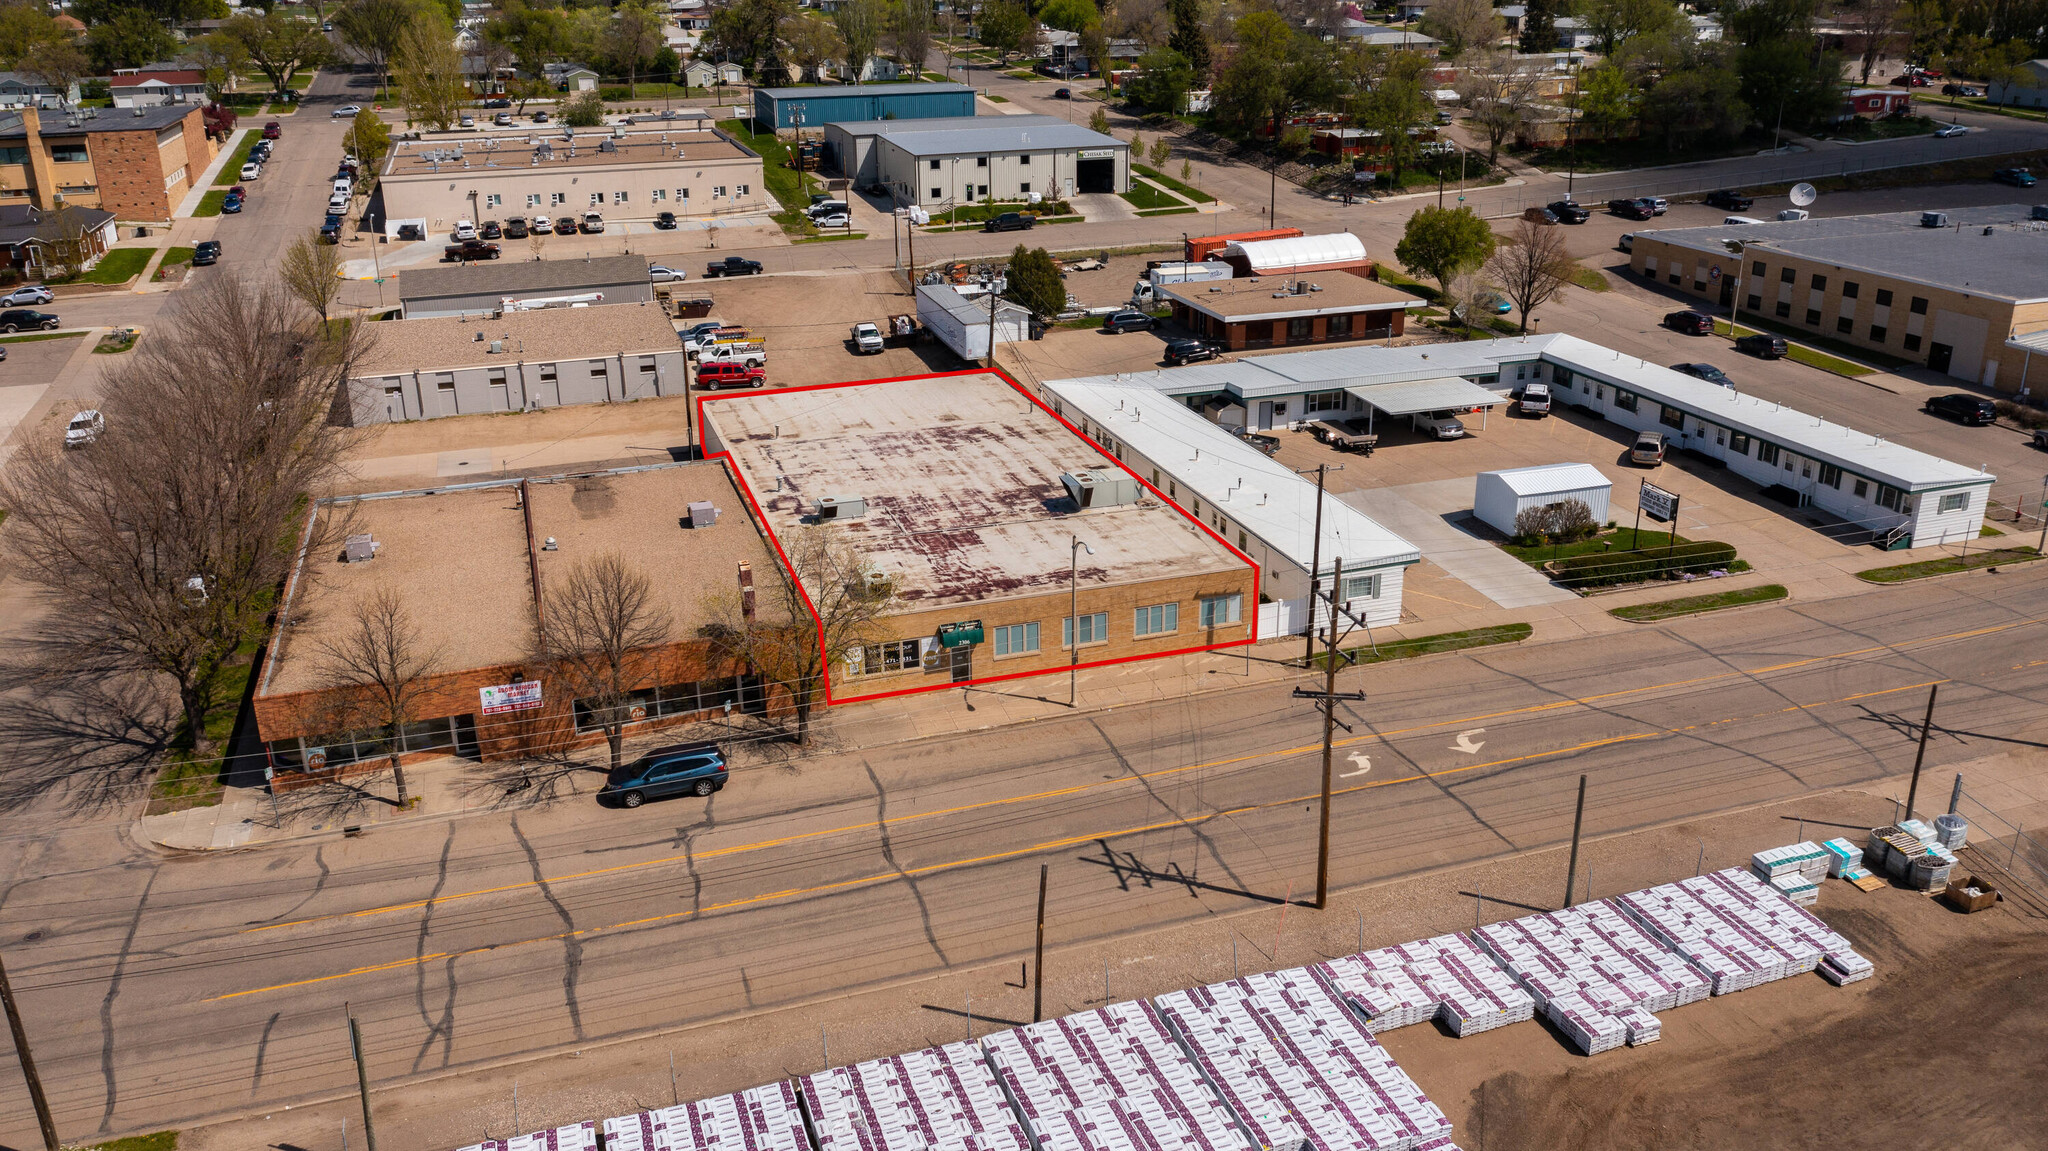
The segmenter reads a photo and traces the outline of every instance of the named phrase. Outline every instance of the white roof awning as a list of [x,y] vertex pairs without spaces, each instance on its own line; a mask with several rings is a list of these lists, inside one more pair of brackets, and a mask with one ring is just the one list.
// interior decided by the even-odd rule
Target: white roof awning
[[2038,331],[2016,335],[2005,340],[2005,346],[2026,352],[2048,354],[2048,328]]
[[1453,410],[1492,406],[1508,402],[1507,397],[1461,378],[1445,377],[1425,380],[1347,387],[1346,391],[1383,414],[1397,416],[1449,409]]

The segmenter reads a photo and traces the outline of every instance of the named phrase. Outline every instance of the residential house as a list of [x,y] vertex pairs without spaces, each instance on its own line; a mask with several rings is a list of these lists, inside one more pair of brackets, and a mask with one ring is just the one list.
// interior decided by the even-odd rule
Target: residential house
[[896,81],[902,73],[897,61],[879,56],[869,56],[857,77],[852,74],[852,70],[845,62],[837,61],[832,62],[827,66],[835,76],[846,82],[867,83]]
[[46,276],[52,259],[62,260],[61,248],[74,245],[82,270],[93,267],[117,238],[114,214],[97,208],[67,207],[48,212],[31,204],[0,204],[0,256],[7,268],[26,278]]
[[543,78],[559,91],[568,92],[592,91],[598,88],[602,77],[598,72],[579,63],[563,61],[546,63],[543,68]]
[[153,107],[168,104],[192,104],[205,103],[207,99],[207,86],[204,72],[196,69],[119,69],[110,79],[110,89],[115,108]]
[[77,106],[81,98],[80,84],[74,80],[61,92],[40,80],[21,72],[0,72],[0,107],[19,108],[32,103],[41,108],[58,109]]
[[1427,13],[1435,0],[1397,0],[1395,7],[1397,18],[1404,22],[1418,19]]
[[2025,107],[2048,108],[2048,59],[2032,59],[2021,66],[2032,78],[2020,83],[2005,81],[1992,82],[1987,88],[1986,97],[1992,104]]
[[728,62],[721,63],[699,59],[693,61],[682,70],[686,86],[709,88],[719,84],[740,85],[744,83],[744,70],[739,64]]
[[1900,88],[1852,88],[1845,93],[1833,119],[1837,122],[1857,117],[1873,119],[1894,115],[1904,115],[1910,111],[1911,95],[1909,90]]

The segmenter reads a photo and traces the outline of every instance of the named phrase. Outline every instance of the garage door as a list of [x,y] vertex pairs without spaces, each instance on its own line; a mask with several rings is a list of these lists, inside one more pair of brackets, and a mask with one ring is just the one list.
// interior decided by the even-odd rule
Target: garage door
[[1115,193],[1115,158],[1081,159],[1077,161],[1077,184],[1080,193]]

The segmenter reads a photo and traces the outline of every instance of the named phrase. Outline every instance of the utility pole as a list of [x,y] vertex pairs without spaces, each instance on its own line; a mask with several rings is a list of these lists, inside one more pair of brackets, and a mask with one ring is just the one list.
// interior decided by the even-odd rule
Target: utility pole
[[1042,1021],[1042,1008],[1044,979],[1043,972],[1043,956],[1045,933],[1045,919],[1048,885],[1049,865],[1042,862],[1038,897],[1036,939],[1033,968],[1034,1009],[1033,1023]]
[[1907,799],[1904,819],[1913,819],[1913,809],[1930,730],[1932,715],[1935,707],[1939,684],[1930,686],[1929,697],[1921,731]]
[[1334,565],[1329,629],[1327,633],[1325,681],[1322,692],[1311,692],[1298,687],[1292,692],[1296,698],[1315,698],[1324,715],[1316,893],[1312,906],[1320,910],[1327,906],[1330,847],[1330,810],[1334,728],[1342,725],[1348,733],[1353,729],[1334,718],[1335,703],[1340,700],[1364,701],[1364,692],[1337,693],[1335,689],[1336,670],[1341,657],[1338,648],[1338,621],[1340,615],[1333,590],[1341,585],[1343,561],[1339,556]]
[[[1316,631],[1313,618],[1317,599],[1320,593],[1320,547],[1322,515],[1325,493],[1325,473],[1329,470],[1344,471],[1344,465],[1334,465],[1320,464],[1315,470],[1317,477],[1317,492],[1312,545],[1312,561],[1310,573],[1309,612],[1309,622],[1305,630],[1305,647],[1304,662],[1305,666],[1313,661],[1316,639]],[[1307,469],[1297,469],[1297,474],[1306,474]]]
[[25,1029],[4,965],[0,962],[0,1006],[4,1006],[13,1042],[40,1128],[46,1151],[59,1151],[60,1146],[53,1118],[29,1047]]
[[1573,905],[1574,888],[1583,820],[1583,814],[1587,782],[1587,776],[1582,774],[1579,779],[1577,803],[1575,813],[1572,841],[1568,866],[1567,889],[1565,894],[1564,907],[1568,908]]
[[1078,536],[1074,534],[1071,538],[1070,555],[1070,614],[1068,622],[1070,659],[1070,708],[1077,706],[1077,677],[1078,651],[1081,639],[1078,609],[1078,554],[1085,549],[1091,556],[1095,554],[1091,546],[1078,540]]
[[352,1013],[347,1013],[347,1020],[352,1054],[355,1064],[364,1123],[365,1142],[368,1151],[376,1151],[377,1144],[372,1119],[365,1060],[359,1026]]

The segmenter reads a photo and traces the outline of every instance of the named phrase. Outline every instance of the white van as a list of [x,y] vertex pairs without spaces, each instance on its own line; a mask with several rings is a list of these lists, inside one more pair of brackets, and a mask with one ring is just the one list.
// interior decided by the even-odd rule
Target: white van
[[1724,218],[1723,225],[1754,225],[1764,223],[1762,219],[1737,215],[1732,215]]

